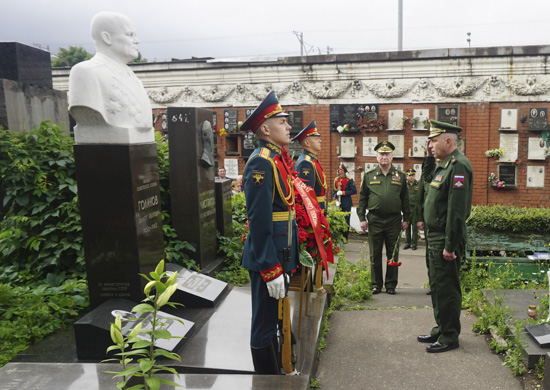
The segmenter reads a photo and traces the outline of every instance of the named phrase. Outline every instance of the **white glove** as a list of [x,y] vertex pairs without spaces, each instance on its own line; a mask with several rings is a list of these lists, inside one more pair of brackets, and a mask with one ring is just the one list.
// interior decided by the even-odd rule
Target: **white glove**
[[339,191],[337,191],[336,195],[339,196],[343,195],[343,193],[340,189]]
[[266,282],[267,287],[269,296],[275,299],[280,299],[285,297],[285,288],[284,277],[282,273],[280,276],[272,280]]
[[340,206],[340,202],[338,201],[337,200],[335,204],[337,208],[338,207]]

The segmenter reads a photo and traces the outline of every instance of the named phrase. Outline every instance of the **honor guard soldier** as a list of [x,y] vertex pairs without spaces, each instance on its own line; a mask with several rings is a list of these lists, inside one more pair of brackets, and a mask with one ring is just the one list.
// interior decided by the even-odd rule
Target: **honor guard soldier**
[[[337,169],[337,176],[334,181],[333,192],[333,199],[336,200],[336,204],[342,211],[347,212],[351,212],[352,205],[353,205],[351,196],[357,193],[357,190],[353,179],[347,177],[348,170],[342,162]],[[348,231],[344,232],[344,236],[347,241],[349,232],[350,220],[350,213],[344,217],[348,226]]]
[[317,130],[315,121],[313,121],[296,135],[292,140],[300,143],[303,151],[296,162],[295,167],[298,177],[302,179],[305,184],[314,189],[319,204],[322,210],[326,211],[326,192],[327,188],[326,177],[317,156],[321,149],[321,135]]
[[387,266],[386,271],[385,284],[383,279],[382,252],[385,244],[387,259],[397,263],[399,259],[393,258],[394,247],[402,231],[407,229],[410,218],[410,207],[405,174],[399,171],[392,165],[394,146],[391,142],[385,140],[378,143],[374,149],[377,153],[378,166],[365,172],[360,190],[357,211],[361,229],[368,232],[369,245],[370,249],[372,290],[374,295],[380,293],[384,284],[388,294],[394,295],[398,280],[398,266]]
[[425,350],[432,353],[445,352],[459,347],[461,305],[462,301],[459,274],[467,236],[466,222],[471,210],[473,183],[473,171],[469,160],[457,149],[458,135],[463,128],[446,123],[430,120],[430,133],[428,137],[427,150],[423,168],[423,175],[429,186],[424,205],[424,222],[428,240],[429,278],[434,315],[436,325],[428,335],[417,336],[418,341],[431,344]]
[[409,192],[409,199],[411,211],[411,220],[409,225],[406,231],[406,243],[403,249],[408,249],[412,247],[413,251],[417,249],[418,236],[417,217],[416,207],[417,203],[417,199],[421,191],[421,187],[415,177],[416,171],[412,167],[406,171],[408,194]]
[[[326,176],[318,159],[318,154],[321,150],[321,135],[317,130],[315,121],[312,121],[291,140],[299,142],[303,149],[302,153],[297,160],[295,165],[295,169],[299,177],[303,182],[314,190],[321,210],[326,214],[326,195],[327,187]],[[322,286],[322,274],[323,268],[322,263],[318,263],[315,273],[315,282],[318,294],[326,292]]]
[[[298,242],[294,208],[294,194],[292,176],[281,155],[282,149],[290,143],[290,126],[287,121],[288,114],[283,111],[274,92],[270,92],[264,100],[242,124],[241,131],[253,131],[259,140],[259,145],[250,156],[244,170],[244,188],[249,228],[249,232],[245,242],[242,258],[242,266],[249,270],[251,282],[252,312],[251,335],[251,351],[255,371],[260,374],[280,374],[277,337],[278,319],[278,300],[286,297],[287,287],[285,280],[291,271],[296,268],[298,257]],[[288,248],[289,235],[291,235],[290,255],[288,261],[283,261],[283,251]]]

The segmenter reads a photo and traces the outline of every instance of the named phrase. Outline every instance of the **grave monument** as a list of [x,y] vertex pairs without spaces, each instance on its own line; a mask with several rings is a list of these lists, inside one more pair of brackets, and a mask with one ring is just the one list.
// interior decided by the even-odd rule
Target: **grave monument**
[[40,49],[15,42],[0,42],[0,126],[6,129],[17,132],[29,131],[39,126],[42,121],[49,120],[61,127],[65,135],[69,135],[69,117],[66,110],[67,104],[67,96],[66,92],[54,90],[52,86],[52,77],[50,53]]
[[152,125],[152,111],[143,85],[126,64],[138,56],[136,34],[131,22],[125,15],[109,12],[100,12],[92,18],[91,31],[97,53],[92,59],[75,65],[71,71],[69,79],[69,109],[77,124],[74,130],[76,143],[74,147],[87,276],[89,285],[91,307],[95,308],[110,298],[125,298],[136,302],[141,300],[144,280],[138,273],[148,274],[164,256],[159,180],[156,145]]

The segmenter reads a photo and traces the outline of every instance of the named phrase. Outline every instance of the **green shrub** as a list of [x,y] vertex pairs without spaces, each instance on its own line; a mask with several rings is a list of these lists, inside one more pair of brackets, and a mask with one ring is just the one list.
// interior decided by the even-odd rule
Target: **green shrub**
[[501,231],[545,234],[550,233],[550,208],[523,208],[511,206],[505,206],[495,205],[493,206],[473,206],[467,225],[474,228]]

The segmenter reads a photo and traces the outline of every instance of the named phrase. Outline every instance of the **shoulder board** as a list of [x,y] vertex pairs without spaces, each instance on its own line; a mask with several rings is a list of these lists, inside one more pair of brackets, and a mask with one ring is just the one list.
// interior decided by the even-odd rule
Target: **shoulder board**
[[453,156],[451,160],[451,163],[454,164],[458,161],[457,160],[456,156]]
[[309,155],[305,155],[305,160],[309,162],[313,161],[312,160],[312,159]]
[[376,170],[378,168],[374,167],[372,168],[365,172],[365,173],[369,173]]
[[271,152],[268,148],[262,147],[260,151],[259,156],[264,158],[266,159],[270,159]]

